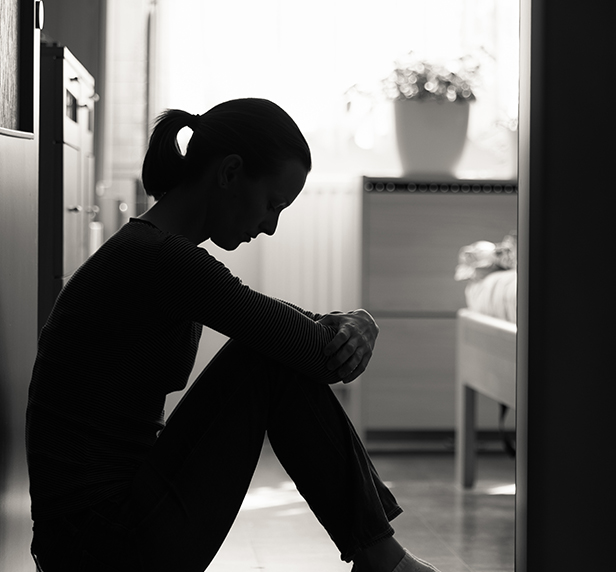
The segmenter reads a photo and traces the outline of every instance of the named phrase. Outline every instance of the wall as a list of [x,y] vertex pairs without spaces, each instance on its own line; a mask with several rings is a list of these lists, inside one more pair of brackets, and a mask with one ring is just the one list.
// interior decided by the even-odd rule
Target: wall
[[78,0],[45,0],[45,22],[43,31],[44,35],[50,37],[68,47],[73,53],[96,79],[101,79],[101,66],[100,51],[102,35],[101,23],[105,0],[89,0],[85,2]]
[[615,505],[616,457],[613,440],[614,372],[612,320],[616,314],[613,282],[610,277],[611,258],[604,248],[613,241],[614,218],[613,177],[613,136],[603,128],[615,124],[616,114],[611,96],[615,81],[610,76],[591,93],[576,87],[583,77],[602,78],[612,50],[616,5],[598,0],[581,3],[572,0],[522,0],[519,216],[518,390],[517,405],[516,572],[544,572],[587,569],[608,570],[614,568],[612,510]]
[[105,81],[100,90],[103,113],[100,131],[102,139],[101,152],[98,158],[101,163],[97,185],[97,193],[101,211],[101,219],[105,227],[105,239],[112,234],[132,216],[140,213],[143,207],[138,203],[142,196],[139,184],[142,161],[149,133],[148,116],[149,97],[148,82],[148,21],[150,6],[149,0],[134,0],[130,2],[118,0],[106,0],[104,51]]
[[27,470],[25,460],[25,412],[28,385],[36,352],[37,330],[37,264],[38,192],[36,139],[13,140],[0,134],[0,399],[0,570],[18,572],[29,569],[32,563],[29,557],[30,529],[30,507]]
[[37,331],[37,240],[38,218],[38,49],[38,31],[34,31],[33,2],[21,2],[20,63],[19,97],[21,112],[13,133],[0,130],[0,434],[0,571],[25,572],[35,568],[28,551],[31,538],[31,525],[24,437],[27,388],[36,351]]

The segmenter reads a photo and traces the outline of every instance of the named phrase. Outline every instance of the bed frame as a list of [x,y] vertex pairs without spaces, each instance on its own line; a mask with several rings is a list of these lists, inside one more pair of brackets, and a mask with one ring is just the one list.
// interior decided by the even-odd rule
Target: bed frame
[[515,408],[516,354],[516,341],[517,327],[513,323],[474,312],[467,309],[462,309],[457,312],[456,367],[456,480],[463,488],[469,488],[474,485],[476,469],[476,393],[479,392],[511,408]]

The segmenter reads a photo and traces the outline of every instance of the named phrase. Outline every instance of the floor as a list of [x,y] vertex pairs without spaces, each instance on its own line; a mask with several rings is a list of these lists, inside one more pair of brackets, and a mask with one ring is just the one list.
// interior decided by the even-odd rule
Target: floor
[[[397,539],[412,552],[436,566],[442,572],[514,572],[514,461],[503,454],[487,453],[479,457],[477,484],[473,490],[464,491],[454,484],[454,460],[450,453],[401,453],[374,453],[373,460],[381,476],[389,485],[405,512],[393,522]],[[258,570],[269,572],[341,572],[351,570],[351,565],[341,561],[338,552],[293,485],[266,443],[263,454],[248,495],[232,530],[207,572],[240,572]]]

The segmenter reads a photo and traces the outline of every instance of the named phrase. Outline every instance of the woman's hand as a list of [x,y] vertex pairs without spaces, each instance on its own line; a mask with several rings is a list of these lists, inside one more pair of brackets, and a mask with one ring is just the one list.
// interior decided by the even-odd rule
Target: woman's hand
[[337,328],[337,333],[332,340],[324,349],[325,354],[330,357],[327,365],[330,370],[336,371],[344,383],[351,382],[364,372],[371,358],[379,329],[371,315],[362,309],[347,313],[338,313],[328,314],[319,320],[320,323]]

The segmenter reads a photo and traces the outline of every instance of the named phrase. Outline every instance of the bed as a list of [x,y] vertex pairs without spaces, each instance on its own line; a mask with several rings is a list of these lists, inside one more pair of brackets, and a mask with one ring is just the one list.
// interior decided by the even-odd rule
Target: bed
[[475,425],[477,392],[483,394],[509,408],[515,409],[516,359],[516,288],[517,278],[515,233],[509,233],[500,244],[480,241],[461,249],[454,279],[466,282],[465,293],[467,307],[457,311],[456,352],[456,481],[464,488],[470,488],[475,484],[476,468],[476,432]]

